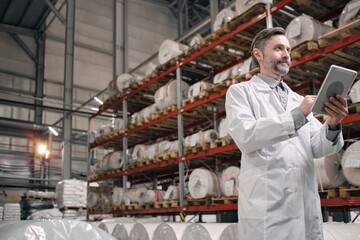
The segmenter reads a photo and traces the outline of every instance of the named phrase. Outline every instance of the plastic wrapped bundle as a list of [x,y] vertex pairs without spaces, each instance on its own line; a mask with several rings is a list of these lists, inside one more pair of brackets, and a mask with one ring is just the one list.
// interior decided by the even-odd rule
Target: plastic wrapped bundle
[[205,223],[201,224],[208,232],[213,240],[238,240],[238,228],[237,224],[233,223]]
[[99,240],[103,239],[110,240],[116,240],[113,236],[86,222],[79,221],[73,220],[61,219],[54,220],[34,221],[35,220],[16,222],[5,224],[0,225],[0,230],[2,239],[76,239]]
[[344,175],[348,182],[356,186],[360,186],[360,141],[358,141],[349,146],[346,150],[342,157],[341,162],[342,167]]
[[[178,186],[169,186],[165,194],[164,199],[167,200],[179,200],[180,196],[180,187]],[[186,187],[184,187],[184,193],[186,196],[189,192],[188,188]]]
[[177,153],[178,149],[178,140],[174,140],[176,141],[172,141],[169,148],[169,152],[174,151],[176,151]]
[[231,137],[228,132],[227,129],[227,125],[226,118],[222,118],[224,119],[221,119],[219,126],[219,138],[224,138],[229,144]]
[[108,154],[104,156],[102,163],[100,165],[102,171],[107,171],[115,169],[121,168],[123,164],[122,162],[123,152],[121,151],[117,151],[109,153]]
[[360,0],[353,0],[347,3],[347,4],[342,11],[342,12],[339,19],[339,25],[340,27],[345,25],[356,19],[359,19],[360,17]]
[[112,129],[117,130],[119,130],[124,128],[123,121],[124,123],[123,119],[119,118],[115,118],[114,121],[114,128]]
[[171,142],[167,141],[163,141],[157,144],[157,146],[158,150],[157,148],[157,154],[159,155],[169,152],[171,144]]
[[350,223],[346,224],[344,223],[326,222],[328,223],[323,223],[323,226],[324,240],[352,240],[359,239],[360,233],[360,225],[356,223]]
[[153,158],[158,155],[158,144],[153,144],[148,146],[147,146],[144,152],[143,153],[144,160]]
[[218,139],[218,134],[216,130],[211,129],[203,132],[201,132],[201,131],[192,135],[186,137],[184,141],[184,147],[193,147],[197,145],[205,143],[214,141],[214,140]]
[[138,120],[140,120],[150,116],[158,111],[157,106],[156,108],[156,104],[153,104],[143,109],[139,112]]
[[240,169],[240,168],[233,166],[226,168],[222,173],[220,180],[220,187],[221,191],[224,196],[238,196],[239,181]]
[[200,224],[196,223],[192,223],[185,228],[183,233],[181,237],[181,240],[189,240],[206,239],[212,239],[212,237],[206,229]]
[[150,238],[144,225],[140,223],[137,223],[133,225],[129,234],[129,238],[132,240],[148,240],[152,239]]
[[152,203],[162,201],[164,200],[165,192],[166,191],[156,190],[147,190],[141,197],[140,201],[140,205],[141,205],[145,203]]
[[86,207],[87,199],[87,182],[74,179],[70,179],[72,180],[63,180],[57,183],[56,188],[56,198],[58,206],[58,208],[71,207]]
[[356,81],[354,85],[352,87],[349,94],[350,98],[353,104],[354,103],[360,102],[360,81]]
[[90,192],[87,198],[87,206],[88,208],[92,208],[98,206],[99,206],[100,202],[100,198],[101,198],[100,194],[95,192]]
[[231,76],[231,69],[226,69],[228,70],[225,70],[215,75],[214,80],[215,85],[216,83],[220,83],[230,78]]
[[133,149],[133,151],[131,155],[131,159],[129,159],[129,164],[133,164],[133,163],[141,161],[145,159],[144,157],[144,153],[147,148],[147,146],[142,144],[137,144]]
[[156,228],[154,234],[154,238],[152,239],[165,240],[177,240],[182,239],[181,236],[183,235],[186,228],[192,224],[190,223],[162,223]]
[[197,44],[201,44],[203,40],[202,36],[200,34],[196,34],[191,40],[189,44],[190,47],[192,47],[196,45]]
[[273,3],[273,1],[271,0],[246,0],[248,1],[240,0],[236,0],[235,8],[238,15],[241,15],[253,7],[258,4],[262,4],[264,5],[268,4],[272,5]]
[[189,191],[191,196],[195,199],[204,198],[208,196],[220,196],[220,193],[219,180],[216,174],[206,169],[195,169],[191,174],[189,180]]
[[110,82],[108,86],[108,92],[110,96],[114,95],[123,91],[123,89],[127,88],[133,83],[137,81],[136,77],[132,75],[127,73],[123,73],[123,74],[118,75],[115,79]]
[[[140,203],[143,196],[144,195],[146,194],[147,190],[146,188],[133,188],[135,189],[130,189],[124,194],[126,195],[125,197],[129,198],[130,202],[133,203]],[[127,202],[126,204],[128,204]]]
[[[171,81],[156,91],[154,100],[156,105],[159,110],[162,110],[168,107],[177,103],[177,85],[176,81]],[[187,97],[186,96],[188,91],[189,86],[183,81],[181,81],[183,96]]]
[[112,133],[114,129],[113,128],[112,124],[105,124],[107,125],[102,125],[97,131],[98,135],[96,136],[106,135]]
[[322,35],[334,29],[334,28],[322,23],[307,15],[304,14],[292,20],[286,28],[286,36],[289,40],[290,46],[293,48],[303,43],[310,41],[318,41],[318,36]]
[[124,203],[123,196],[123,188],[115,187],[114,189],[113,187],[112,194],[112,201],[113,205],[118,206],[119,206]]
[[3,217],[4,221],[19,221],[21,217],[21,211],[20,204],[18,203],[6,203],[4,204]]
[[341,165],[341,158],[342,152],[339,152],[322,158],[316,159],[314,159],[317,181],[319,189],[334,188],[342,186],[346,181],[345,177],[344,177]]
[[50,209],[40,210],[33,213],[26,219],[30,220],[47,219],[61,219],[63,218],[63,214],[61,213],[59,209],[55,208],[52,209]]
[[203,81],[199,81],[201,82],[198,82],[190,86],[188,92],[188,97],[196,96],[199,95],[200,92],[206,89],[211,87],[213,84]]
[[112,236],[113,236],[117,239],[124,240],[128,240],[129,238],[128,233],[125,227],[124,226],[124,225],[117,223],[114,228],[112,232]]
[[237,16],[237,13],[228,8],[224,8],[226,9],[223,9],[218,13],[214,22],[213,29],[215,31],[222,27],[223,26]]
[[158,57],[160,64],[164,64],[165,63],[171,59],[178,56],[179,55],[184,51],[188,49],[189,48],[185,45],[171,40],[165,40],[160,46],[158,54]]
[[156,69],[157,65],[152,62],[151,62],[146,65],[145,74],[146,76],[150,74]]

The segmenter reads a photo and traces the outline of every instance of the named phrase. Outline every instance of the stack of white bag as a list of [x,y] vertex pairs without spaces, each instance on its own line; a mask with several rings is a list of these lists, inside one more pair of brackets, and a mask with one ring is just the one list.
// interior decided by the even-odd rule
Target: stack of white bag
[[3,207],[0,207],[0,222],[3,221]]
[[50,209],[40,210],[33,213],[26,219],[30,220],[47,219],[62,219],[63,215],[57,208],[52,208],[54,209]]
[[87,182],[74,179],[70,179],[72,180],[64,180],[59,182],[56,186],[56,198],[58,206],[58,208],[71,207],[86,207],[87,199]]
[[4,217],[3,215],[4,221],[19,221],[21,217],[21,211],[20,204],[18,203],[6,203],[4,206]]

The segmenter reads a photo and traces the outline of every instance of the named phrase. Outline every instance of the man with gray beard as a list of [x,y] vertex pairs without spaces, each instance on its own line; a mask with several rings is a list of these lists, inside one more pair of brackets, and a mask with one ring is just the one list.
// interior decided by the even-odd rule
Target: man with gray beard
[[343,147],[343,140],[341,132],[341,120],[347,115],[348,111],[346,100],[338,95],[325,103],[329,117],[323,125],[309,112],[316,96],[310,95],[303,97],[292,91],[283,81],[282,77],[286,76],[290,67],[290,45],[283,28],[271,28],[260,31],[254,39],[251,48],[253,62],[260,67],[260,74],[253,76],[250,81],[232,85],[227,92],[225,104],[226,108],[228,132],[232,137],[242,153],[241,168],[239,179],[239,199],[238,206],[239,228],[239,239],[254,240],[319,240],[323,239],[322,226],[322,218],[313,159],[323,157],[335,153]]

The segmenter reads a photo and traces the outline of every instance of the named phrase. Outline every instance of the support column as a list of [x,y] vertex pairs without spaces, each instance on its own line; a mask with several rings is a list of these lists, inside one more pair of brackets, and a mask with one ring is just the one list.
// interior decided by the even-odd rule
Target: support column
[[64,106],[63,133],[62,156],[62,179],[71,179],[71,156],[72,150],[71,146],[72,130],[72,118],[71,114],[72,104],[73,77],[74,57],[74,42],[75,20],[75,0],[67,0],[66,16],[65,37],[65,51],[64,74]]
[[[177,117],[178,117],[178,154],[180,158],[183,156],[183,140],[184,136],[183,129],[183,116],[181,110],[180,112]],[[177,108],[180,109],[182,108],[182,97],[181,78],[182,80],[181,74],[181,70],[179,65],[178,63],[178,67],[176,71],[177,91]],[[184,193],[184,163],[180,161],[179,166],[179,177],[180,197],[180,206],[183,207]]]
[[215,31],[214,30],[213,28],[216,17],[219,11],[218,0],[210,0],[210,11],[211,27],[211,31]]
[[[126,128],[128,124],[127,109],[127,100],[124,100],[123,103],[123,126],[125,134],[124,138],[123,139],[123,171],[126,172],[126,167],[128,163],[127,155],[128,141],[127,137]],[[124,193],[126,192],[127,188],[127,175],[124,175],[123,178],[123,189]]]
[[[37,55],[36,76],[36,85],[35,96],[38,100],[43,98],[44,78],[44,69],[45,47],[45,35],[43,32],[45,25],[43,24],[40,28],[39,34],[39,38],[37,40]],[[42,110],[43,101],[37,100],[35,100],[35,124],[42,124],[42,120],[43,108]]]
[[184,28],[183,15],[182,0],[177,0],[178,17],[178,36],[182,36],[184,32]]
[[272,16],[270,13],[271,4],[266,4],[267,15],[266,20],[266,26],[267,28],[271,28],[273,27],[273,23]]
[[126,73],[129,71],[128,66],[128,0],[123,0],[124,4],[123,9],[123,72]]
[[113,0],[113,78],[115,78],[116,77],[118,73],[117,68],[117,0]]

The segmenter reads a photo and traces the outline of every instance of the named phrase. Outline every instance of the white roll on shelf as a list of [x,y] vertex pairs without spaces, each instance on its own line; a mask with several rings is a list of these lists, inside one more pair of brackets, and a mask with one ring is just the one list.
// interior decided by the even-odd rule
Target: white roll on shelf
[[319,189],[334,188],[342,186],[346,181],[346,180],[343,173],[341,165],[341,159],[342,151],[322,158],[314,159],[315,168],[317,180],[318,185]]
[[147,190],[141,197],[140,201],[140,205],[141,205],[145,203],[152,203],[162,201],[164,200],[165,192],[166,191],[156,190]]
[[190,174],[189,183],[189,191],[191,196],[195,199],[206,198],[204,197],[211,196],[220,196],[220,191],[219,180],[216,174],[206,169],[202,169],[198,168],[200,169],[196,169]]
[[114,95],[123,91],[123,89],[127,88],[133,83],[137,81],[136,77],[132,75],[127,73],[124,73],[117,76],[117,77],[108,84],[108,92],[110,96]]
[[229,22],[237,16],[237,13],[229,8],[225,8],[221,10],[217,15],[214,22],[213,29],[215,31],[222,27],[223,26],[227,23]]
[[341,27],[351,22],[356,19],[359,19],[360,17],[360,0],[353,0],[349,2],[348,2],[342,11],[342,12],[339,19],[339,27]]
[[[179,186],[175,186],[171,185],[173,186],[169,186],[165,194],[164,199],[167,200],[179,200],[180,196],[180,188]],[[186,187],[184,187],[184,193],[186,196],[189,192],[188,188]]]
[[264,4],[262,5],[271,4],[272,6],[273,2],[274,1],[270,0],[236,0],[235,7],[236,11],[238,15],[241,15],[253,7],[258,4]]
[[203,40],[202,36],[200,34],[196,34],[191,40],[189,44],[190,47],[192,47],[196,45],[197,44],[201,44]]
[[139,144],[137,145],[133,148],[133,153],[132,151],[131,158],[129,160],[129,164],[132,164],[136,162],[144,160],[144,153],[147,147],[147,145]]
[[200,92],[208,88],[210,88],[213,84],[203,81],[199,81],[201,82],[198,82],[190,86],[188,92],[188,97],[191,97],[199,95]]
[[[177,103],[177,85],[176,81],[170,81],[165,85],[158,89],[155,93],[154,100],[156,105],[159,110],[162,110],[173,105]],[[189,88],[188,84],[183,81],[181,81],[181,87],[183,95],[183,97],[187,97],[188,88]]]
[[179,55],[184,51],[188,49],[188,46],[185,45],[171,40],[166,39],[160,46],[158,54],[158,57],[160,64],[164,64],[165,63],[171,59]]
[[344,175],[348,182],[356,186],[360,186],[360,141],[359,141],[350,145],[346,150],[342,157],[341,162],[342,167]]
[[218,134],[216,130],[212,129],[204,131],[203,131],[187,136],[184,141],[184,147],[193,147],[197,145],[205,143],[215,141],[217,138],[218,140]]
[[227,168],[222,172],[220,180],[220,188],[223,196],[238,196],[239,181],[240,169],[240,168],[233,166],[231,166]]
[[293,48],[301,44],[309,41],[313,41],[317,42],[319,36],[328,32],[335,29],[327,25],[316,20],[310,16],[304,14],[300,16],[293,19],[286,28],[286,36],[289,40],[290,46]]
[[358,81],[360,80],[356,81],[354,85],[352,86],[350,91],[349,94],[350,98],[352,102],[352,103],[356,103],[360,102],[360,81]]

